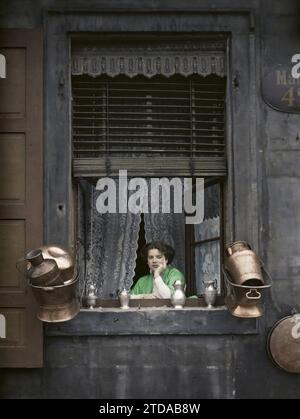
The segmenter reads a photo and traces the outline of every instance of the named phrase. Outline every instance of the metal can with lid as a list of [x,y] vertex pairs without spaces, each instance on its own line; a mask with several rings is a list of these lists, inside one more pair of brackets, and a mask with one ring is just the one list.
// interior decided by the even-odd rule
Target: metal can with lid
[[59,269],[61,273],[64,284],[70,282],[77,276],[77,270],[76,268],[73,254],[66,247],[55,245],[45,245],[40,248],[42,252],[44,258],[52,259],[56,262]]
[[27,253],[25,258],[31,265],[27,268],[26,275],[30,282],[30,284],[38,286],[54,286],[63,284],[63,280],[61,276],[59,269],[55,260],[49,259],[44,259],[41,249],[36,249]]
[[248,285],[252,286],[259,285],[263,285],[264,282],[261,268],[262,264],[256,254],[248,243],[244,241],[237,241],[227,246],[226,251],[226,256],[225,265],[231,276],[234,283],[241,285]]

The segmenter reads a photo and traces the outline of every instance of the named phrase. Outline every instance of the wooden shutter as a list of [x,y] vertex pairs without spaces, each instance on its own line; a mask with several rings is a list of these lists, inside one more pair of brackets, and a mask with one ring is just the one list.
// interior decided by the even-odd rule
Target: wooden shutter
[[72,76],[73,104],[73,172],[75,176],[104,176],[108,174],[118,174],[119,169],[128,169],[132,175],[178,175],[221,176],[226,174],[225,137],[225,78],[213,75],[205,77],[199,76],[186,77],[178,75],[172,77],[156,76],[150,79],[143,76],[138,76],[131,78],[126,76],[108,77]]
[[0,208],[0,332],[0,367],[42,367],[42,323],[36,318],[35,305],[31,292],[21,274],[17,272],[15,265],[17,260],[29,250],[40,246],[42,242],[42,185],[43,181],[42,164],[42,35],[38,30],[0,30],[0,54],[5,57],[6,77],[0,79]]

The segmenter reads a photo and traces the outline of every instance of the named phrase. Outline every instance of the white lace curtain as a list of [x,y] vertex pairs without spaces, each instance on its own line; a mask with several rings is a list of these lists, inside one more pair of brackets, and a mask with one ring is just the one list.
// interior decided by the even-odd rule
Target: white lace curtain
[[226,65],[225,61],[226,47],[226,40],[203,40],[194,38],[189,40],[175,39],[166,41],[160,38],[160,42],[148,42],[144,39],[141,44],[141,39],[129,41],[128,37],[126,43],[121,43],[115,40],[113,41],[105,40],[102,35],[100,45],[96,44],[87,46],[72,44],[72,56],[71,67],[72,75],[82,75],[86,74],[94,77],[99,76],[104,74],[111,77],[122,75],[133,77],[140,75],[150,78],[157,75],[161,75],[167,77],[177,74],[187,77],[193,74],[197,74],[205,77],[211,74],[215,74],[222,77],[226,75]]
[[[204,291],[204,286],[203,282],[206,282],[210,280],[216,280],[216,284],[218,288],[218,292],[220,292],[220,243],[218,239],[214,241],[206,242],[196,247],[195,252],[195,271],[197,294],[202,294]],[[195,241],[200,241],[216,237],[220,235],[220,220],[219,216],[217,216],[203,221],[201,224],[195,225]]]
[[120,75],[125,75],[132,78],[141,75],[150,78],[159,75],[170,77],[176,74],[182,75],[186,77],[193,74],[197,74],[205,77],[211,74],[215,74],[224,78],[225,72],[224,53],[200,53],[188,53],[162,55],[158,56],[154,52],[146,56],[136,55],[131,55],[127,52],[124,54],[118,53],[106,55],[102,52],[89,51],[82,55],[72,55],[72,75],[82,75],[86,74],[94,77],[99,76],[104,74],[113,77]]
[[203,222],[194,226],[194,233],[195,241],[199,243],[195,248],[195,273],[197,294],[203,294],[204,290],[204,282],[211,280],[216,280],[219,293],[220,291],[221,283],[220,268],[221,259],[220,242],[220,188],[219,184],[214,184],[205,188],[205,197],[204,201],[205,207],[205,218]]
[[[96,208],[96,200],[99,194],[91,183],[85,180],[80,180],[78,194],[78,210],[79,214],[78,237],[78,248],[80,271],[80,281],[81,293],[84,294],[92,283],[96,286],[97,295],[101,298],[115,298],[119,289],[125,288],[130,289],[134,275],[138,245],[139,231],[141,219],[141,213],[135,214],[128,212],[124,214],[114,213],[99,214]],[[185,221],[184,214],[150,214],[144,214],[145,230],[145,238],[147,242],[155,240],[163,240],[172,246],[176,251],[174,260],[172,264],[184,273],[184,256],[185,252],[184,225]]]

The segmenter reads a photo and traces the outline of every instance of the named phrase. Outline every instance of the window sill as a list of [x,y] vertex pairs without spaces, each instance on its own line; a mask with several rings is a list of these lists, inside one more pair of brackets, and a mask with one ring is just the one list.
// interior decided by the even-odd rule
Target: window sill
[[204,307],[185,307],[182,309],[177,309],[166,307],[133,307],[128,309],[114,308],[106,308],[82,309],[76,317],[70,321],[58,323],[50,323],[46,324],[45,331],[47,336],[90,336],[103,335],[107,336],[116,335],[201,335],[254,334],[258,334],[258,323],[257,319],[247,319],[237,318],[233,316],[228,312],[226,307],[222,306],[209,310]]

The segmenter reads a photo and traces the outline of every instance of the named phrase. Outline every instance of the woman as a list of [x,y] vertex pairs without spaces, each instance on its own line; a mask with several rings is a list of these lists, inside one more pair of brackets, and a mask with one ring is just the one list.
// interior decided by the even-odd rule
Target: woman
[[169,266],[174,257],[174,250],[172,247],[161,241],[156,241],[147,244],[143,249],[141,253],[142,257],[147,263],[151,273],[140,278],[133,287],[131,291],[131,295],[149,294],[156,298],[170,298],[172,293],[174,290],[174,284],[176,280],[180,280],[184,289],[185,281],[183,274],[176,268]]

